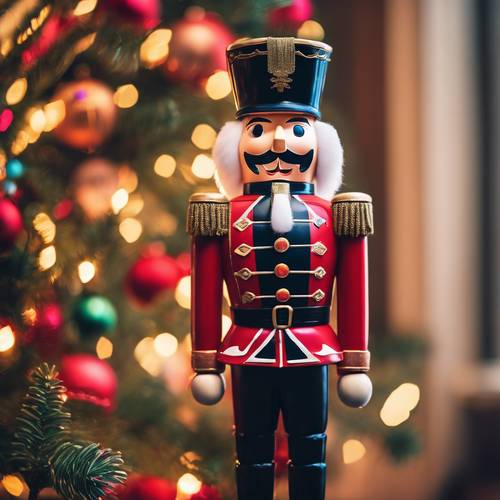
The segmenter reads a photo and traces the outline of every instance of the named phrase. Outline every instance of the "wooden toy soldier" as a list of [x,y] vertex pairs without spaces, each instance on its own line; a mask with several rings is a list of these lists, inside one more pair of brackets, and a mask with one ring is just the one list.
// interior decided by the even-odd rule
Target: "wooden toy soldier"
[[[339,378],[337,386],[340,399],[349,406],[362,407],[371,399],[372,387],[369,377],[368,324],[367,239],[373,228],[371,197],[362,193],[335,194],[342,180],[343,151],[336,129],[320,120],[319,104],[332,47],[320,42],[290,38],[260,38],[238,41],[227,48],[228,67],[237,106],[236,121],[226,123],[219,134],[214,149],[217,183],[221,193],[197,193],[190,198],[187,226],[192,238],[192,365],[196,375],[192,382],[192,394],[202,405],[218,403],[226,388],[222,373],[226,364],[231,365],[237,458],[236,469],[238,500],[269,500],[273,499],[275,430],[281,411],[289,445],[289,495],[292,500],[324,500],[326,471],[325,458],[328,405],[328,364],[337,364]],[[221,315],[223,279],[228,286],[233,326],[221,341]],[[334,283],[337,303],[337,332],[329,325]]]

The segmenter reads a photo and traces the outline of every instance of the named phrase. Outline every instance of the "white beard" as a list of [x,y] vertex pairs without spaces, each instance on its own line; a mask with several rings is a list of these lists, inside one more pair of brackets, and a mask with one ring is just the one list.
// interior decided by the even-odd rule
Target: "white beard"
[[271,204],[271,227],[275,233],[288,233],[293,227],[293,214],[290,201],[290,196],[287,194],[277,193],[272,195]]

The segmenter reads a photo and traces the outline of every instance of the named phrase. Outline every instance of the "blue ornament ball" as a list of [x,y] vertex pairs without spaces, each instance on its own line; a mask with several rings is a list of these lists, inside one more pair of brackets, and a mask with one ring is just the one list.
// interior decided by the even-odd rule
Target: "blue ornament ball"
[[14,196],[17,191],[17,187],[16,183],[8,179],[3,182],[3,189],[6,195],[9,196]]
[[9,179],[17,179],[21,178],[24,174],[25,170],[25,166],[20,160],[16,158],[11,158],[13,159],[8,160],[6,164],[6,177]]

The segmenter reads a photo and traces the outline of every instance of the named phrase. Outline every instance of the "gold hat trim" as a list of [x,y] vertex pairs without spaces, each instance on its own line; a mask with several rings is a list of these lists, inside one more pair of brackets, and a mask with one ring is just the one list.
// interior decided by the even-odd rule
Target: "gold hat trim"
[[[229,54],[228,57],[230,63],[239,60],[243,60],[252,58],[258,56],[267,56],[269,51],[265,50],[256,49],[249,53],[233,54]],[[317,59],[324,60],[330,63],[331,59],[327,54],[305,54],[299,50],[295,50],[295,55],[297,55],[309,59]]]
[[[227,51],[230,51],[234,49],[244,47],[250,45],[266,44],[269,37],[260,37],[258,38],[244,38],[237,40],[231,44],[227,47]],[[312,46],[316,48],[322,49],[326,51],[331,53],[333,49],[331,46],[323,42],[311,40],[300,38],[294,38],[295,44]]]

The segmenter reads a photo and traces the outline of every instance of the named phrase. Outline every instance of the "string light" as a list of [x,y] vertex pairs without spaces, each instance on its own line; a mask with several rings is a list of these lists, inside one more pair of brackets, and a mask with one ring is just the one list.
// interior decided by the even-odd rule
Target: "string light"
[[90,282],[94,278],[96,271],[95,265],[89,261],[82,261],[78,266],[78,273],[80,281],[84,284]]
[[157,66],[165,60],[169,52],[169,45],[172,35],[172,31],[169,29],[160,29],[154,31],[145,39],[140,48],[140,59],[145,67],[150,68]]
[[40,252],[38,261],[39,267],[42,271],[46,270],[52,267],[56,262],[56,252],[55,247],[52,245],[45,248]]
[[65,108],[65,104],[63,100],[58,100],[48,103],[44,107],[44,111],[46,123],[43,131],[48,132],[52,130],[64,120],[66,112]]
[[12,475],[5,475],[1,481],[2,485],[6,491],[10,495],[18,497],[22,495],[24,491],[24,485],[22,481],[16,476]]
[[44,130],[47,121],[45,115],[44,111],[41,109],[34,109],[31,113],[29,119],[29,124],[33,131],[40,133]]
[[116,105],[120,108],[130,108],[136,104],[139,98],[139,93],[136,87],[132,84],[126,84],[118,87],[113,96],[113,100]]
[[15,336],[13,331],[10,325],[7,325],[0,328],[0,352],[5,352],[10,350],[15,344]]
[[37,318],[37,314],[36,310],[32,307],[29,307],[22,312],[22,315],[24,323],[32,327],[35,323]]
[[119,169],[119,186],[124,188],[129,193],[135,191],[138,185],[138,177],[135,171],[128,166],[124,166]]
[[157,175],[167,178],[172,176],[175,170],[176,166],[176,161],[174,157],[170,155],[166,154],[161,154],[156,160],[154,166],[154,170]]
[[111,357],[113,353],[113,344],[108,338],[104,337],[100,337],[96,345],[96,354],[99,359],[107,359]]
[[164,361],[156,352],[154,345],[154,339],[151,337],[145,337],[136,346],[134,350],[134,355],[140,366],[152,376],[158,376],[161,372]]
[[37,214],[33,220],[33,225],[35,229],[41,236],[45,244],[51,243],[55,239],[56,233],[56,226],[47,213],[42,212]]
[[129,197],[127,190],[123,188],[120,188],[112,195],[111,200],[111,206],[114,214],[118,214],[128,203]]
[[93,11],[95,8],[97,4],[97,0],[80,0],[80,2],[78,3],[73,11],[73,15],[76,16],[81,16],[89,13]]
[[205,90],[207,94],[211,99],[215,100],[219,100],[225,97],[230,94],[231,90],[231,85],[229,75],[226,71],[217,71],[209,77],[207,81],[205,86]]
[[210,149],[213,145],[215,141],[217,134],[215,130],[211,126],[207,124],[198,124],[194,129],[191,136],[191,140],[195,146],[201,149]]
[[186,495],[193,495],[199,492],[202,486],[202,482],[198,479],[194,475],[190,473],[186,473],[180,477],[177,483],[178,490],[182,493]]
[[185,276],[180,279],[177,285],[175,292],[175,298],[178,304],[183,308],[190,309],[191,305],[191,280],[190,276]]
[[390,394],[386,400],[380,412],[380,417],[384,424],[391,427],[398,426],[410,417],[410,413],[418,404],[420,397],[420,390],[418,386],[412,383],[403,383]]
[[169,333],[162,333],[155,337],[154,342],[154,348],[157,354],[162,357],[165,358],[172,356],[177,350],[178,346],[178,342],[177,338],[173,335]]
[[5,99],[6,103],[10,105],[14,105],[20,102],[24,97],[27,91],[28,85],[26,78],[22,77],[23,78],[19,78],[12,83],[7,90],[5,95]]
[[142,224],[136,219],[128,217],[121,222],[119,226],[119,231],[121,235],[127,243],[132,243],[138,240],[142,233]]
[[14,45],[13,41],[11,38],[7,38],[0,41],[0,54],[5,57],[9,54],[12,49]]
[[132,217],[137,215],[143,210],[144,206],[144,200],[140,194],[132,194],[129,198],[127,205],[123,208],[121,212],[120,212],[122,216],[128,217]]
[[27,133],[23,130],[20,130],[13,142],[11,146],[11,151],[14,156],[18,156],[20,154],[24,151],[28,145],[28,137]]
[[325,33],[324,29],[320,23],[316,21],[312,20],[306,20],[299,28],[296,35],[300,38],[304,38],[309,39],[316,40],[320,41],[324,39]]
[[212,158],[204,154],[200,154],[195,157],[191,168],[193,173],[199,178],[208,179],[212,178],[215,171],[215,164]]
[[356,462],[362,459],[366,453],[366,449],[362,442],[358,440],[354,439],[349,439],[343,443],[342,450],[344,464],[351,464]]

